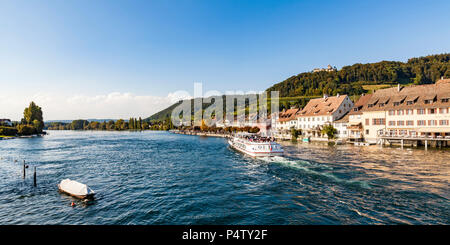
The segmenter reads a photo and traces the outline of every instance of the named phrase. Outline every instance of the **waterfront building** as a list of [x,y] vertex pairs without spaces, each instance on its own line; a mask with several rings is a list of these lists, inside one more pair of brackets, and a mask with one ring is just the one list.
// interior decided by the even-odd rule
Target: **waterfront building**
[[450,79],[442,79],[433,84],[419,85],[415,85],[404,87],[399,86],[391,88],[377,90],[362,108],[362,120],[364,137],[366,142],[372,143],[376,143],[380,136],[387,135],[394,136],[413,137],[450,138]]
[[372,96],[374,94],[362,94],[348,114],[349,119],[347,127],[349,141],[356,142],[360,142],[364,140],[364,133],[362,121],[362,109],[363,107],[368,101]]
[[337,120],[341,119],[344,115],[348,113],[353,106],[353,103],[350,98],[346,95],[338,95],[337,96],[329,97],[326,95],[322,98],[311,99],[302,111],[297,112],[295,116],[297,120],[297,129],[301,130],[303,135],[307,136],[318,137],[322,137],[321,131],[323,126],[326,124],[332,124]]
[[271,117],[275,119],[271,122],[275,122],[275,124],[272,124],[272,132],[273,136],[278,138],[285,139],[290,139],[291,137],[291,128],[297,128],[297,124],[296,115],[301,109],[296,108],[292,108],[290,109],[281,111],[278,115],[271,115],[273,116]]
[[333,126],[337,131],[335,137],[339,139],[347,140],[349,135],[349,132],[347,128],[349,121],[349,116],[348,112],[345,116],[340,119],[333,122]]
[[11,127],[12,125],[12,123],[10,119],[0,119],[0,126],[6,126]]

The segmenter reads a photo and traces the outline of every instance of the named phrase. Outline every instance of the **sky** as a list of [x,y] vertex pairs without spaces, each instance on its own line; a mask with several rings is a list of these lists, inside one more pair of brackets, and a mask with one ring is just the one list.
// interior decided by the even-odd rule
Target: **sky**
[[147,117],[176,101],[180,90],[193,94],[194,83],[203,83],[203,91],[214,90],[224,93],[228,91],[261,91],[291,76],[330,64],[339,67],[356,63],[367,63],[388,60],[406,61],[408,58],[450,52],[450,0],[424,1],[357,1],[219,0],[145,0],[141,1],[97,0],[0,0],[0,117],[19,121],[23,114],[23,109],[33,100],[44,110],[44,120],[69,120],[83,118],[112,118]]

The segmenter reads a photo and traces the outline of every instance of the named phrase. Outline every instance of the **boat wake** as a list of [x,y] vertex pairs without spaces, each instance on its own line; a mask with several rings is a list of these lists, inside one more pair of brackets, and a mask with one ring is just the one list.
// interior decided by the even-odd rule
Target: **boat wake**
[[279,156],[274,157],[264,157],[259,159],[269,163],[274,163],[279,164],[285,167],[287,167],[301,171],[304,173],[321,177],[324,177],[335,182],[340,183],[351,185],[356,185],[362,188],[370,189],[370,185],[365,181],[355,180],[351,180],[340,178],[333,174],[333,168],[329,166],[322,164],[317,163],[304,160],[291,160],[287,158]]

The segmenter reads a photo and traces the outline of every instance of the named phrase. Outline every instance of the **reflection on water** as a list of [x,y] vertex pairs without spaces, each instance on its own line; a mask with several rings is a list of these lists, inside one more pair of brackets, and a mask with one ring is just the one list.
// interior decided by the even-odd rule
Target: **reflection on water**
[[[227,147],[225,139],[170,134],[166,132],[93,132],[51,131],[49,135],[41,138],[19,139],[0,141],[0,224],[449,224],[450,172],[449,151],[431,149],[427,151],[419,149],[382,148],[378,146],[358,147],[348,145],[330,146],[321,143],[297,144],[283,142],[286,153],[283,157],[256,159],[243,155]],[[69,207],[74,198],[58,192],[56,185],[62,178],[71,178],[87,184],[99,194],[94,202],[86,203],[76,200],[76,207]],[[22,159],[38,169],[38,187],[34,189],[30,170],[26,179],[22,179]]]
[[406,190],[418,188],[443,196],[448,199],[450,198],[450,151],[447,149],[441,150],[433,149],[429,150],[406,148],[396,148],[376,146],[363,147],[350,145],[340,146],[330,146],[321,143],[309,144],[285,142],[284,144],[289,149],[288,156],[299,159],[307,159],[319,163],[323,162],[329,166],[337,165],[338,167],[347,166],[356,171],[362,171],[364,175],[371,176],[376,179],[388,179],[391,181],[395,181],[395,185],[389,187],[399,190]]

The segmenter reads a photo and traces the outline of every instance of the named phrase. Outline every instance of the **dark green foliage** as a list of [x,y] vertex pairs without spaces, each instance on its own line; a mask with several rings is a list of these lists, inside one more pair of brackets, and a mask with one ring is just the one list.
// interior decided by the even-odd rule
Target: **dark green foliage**
[[338,93],[342,94],[355,95],[364,93],[363,84],[407,84],[411,83],[420,84],[432,83],[440,79],[442,76],[449,77],[450,73],[450,54],[443,54],[409,59],[407,63],[390,61],[384,61],[376,63],[362,64],[355,64],[351,66],[344,66],[340,71],[326,72],[308,72],[293,76],[271,87],[266,91],[280,91],[280,97],[309,96],[320,96],[324,94],[335,95]]
[[73,130],[81,130],[85,129],[85,126],[89,124],[89,122],[85,120],[74,120],[70,125],[70,129]]
[[38,133],[37,130],[34,126],[30,125],[25,125],[21,124],[23,125],[19,125],[17,129],[18,130],[18,134],[21,135],[27,136],[32,135]]
[[292,139],[297,139],[300,134],[301,136],[302,131],[300,130],[295,129],[295,127],[291,127],[291,133]]
[[41,133],[44,127],[43,115],[41,107],[37,106],[34,102],[31,102],[29,106],[30,107],[25,108],[24,111],[24,118],[22,119],[22,123],[24,124],[33,125],[37,132],[37,133]]
[[325,125],[322,130],[322,134],[326,134],[328,137],[328,139],[333,139],[337,133],[337,129],[334,128],[333,125]]
[[18,132],[18,130],[16,128],[12,127],[6,127],[0,126],[0,135],[5,136],[16,136]]
[[[53,130],[143,130],[150,129],[150,124],[146,122],[142,122],[142,119],[130,118],[128,122],[122,119],[116,120],[118,121],[111,120],[107,122],[105,121],[101,122],[97,121],[79,120],[75,120],[70,123],[56,122],[47,123],[45,126],[46,129]],[[169,125],[170,129],[166,125],[165,130],[172,129],[173,125],[171,127],[171,121]],[[158,130],[163,129],[162,125],[161,128],[157,128]],[[165,123],[169,121],[166,120]]]

